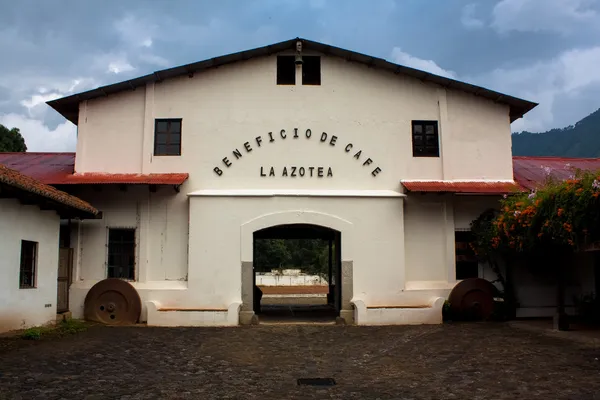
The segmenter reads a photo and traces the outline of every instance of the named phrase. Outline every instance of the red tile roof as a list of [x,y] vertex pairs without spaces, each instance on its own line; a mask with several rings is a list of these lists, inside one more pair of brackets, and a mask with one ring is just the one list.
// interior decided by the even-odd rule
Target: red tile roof
[[576,169],[595,171],[600,171],[600,158],[575,158],[553,157],[531,157],[515,156],[513,159],[513,173],[515,180],[523,187],[530,190],[545,182],[548,176],[558,180],[565,180],[572,177]]
[[508,182],[478,181],[401,181],[407,191],[420,192],[456,193],[473,194],[504,194],[520,190],[520,187],[515,183]]
[[45,153],[27,152],[25,153],[0,153],[0,163],[46,184],[55,184],[63,180],[65,176],[73,174],[75,161],[75,153]]
[[159,184],[180,185],[190,176],[186,173],[140,174],[85,173],[74,173],[75,153],[39,153],[27,152],[25,153],[0,153],[0,163],[49,185],[70,184]]
[[60,184],[155,184],[182,185],[188,178],[190,174],[184,173],[162,173],[140,174],[94,173],[76,173],[64,177]]
[[5,185],[49,199],[77,210],[83,211],[92,215],[96,215],[100,212],[88,203],[74,196],[70,195],[51,186],[42,183],[31,177],[0,164],[0,183]]

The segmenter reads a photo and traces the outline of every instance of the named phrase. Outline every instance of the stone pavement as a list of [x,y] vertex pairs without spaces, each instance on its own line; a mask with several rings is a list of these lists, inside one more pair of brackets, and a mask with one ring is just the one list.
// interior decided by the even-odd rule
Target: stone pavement
[[[475,323],[432,326],[369,327],[343,326],[253,326],[230,328],[171,328],[94,326],[86,332],[70,337],[36,342],[0,343],[0,399],[314,399],[554,399],[600,399],[600,349],[580,346],[575,342],[512,328],[505,324]],[[297,386],[297,378],[332,377],[338,384],[331,387]]]
[[533,319],[531,320],[518,320],[509,322],[510,326],[544,334],[544,335],[567,339],[569,340],[578,342],[585,345],[589,345],[593,347],[600,347],[600,329],[597,327],[591,327],[585,326],[571,322],[569,331],[559,331],[554,329],[554,325],[552,319]]

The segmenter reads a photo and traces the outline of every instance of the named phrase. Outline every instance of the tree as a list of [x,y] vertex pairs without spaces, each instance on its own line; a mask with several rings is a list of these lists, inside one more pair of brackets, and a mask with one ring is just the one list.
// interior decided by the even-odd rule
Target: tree
[[566,262],[574,253],[583,249],[587,246],[600,241],[600,173],[589,171],[575,171],[571,179],[558,182],[549,180],[534,192],[528,193],[515,193],[502,200],[499,212],[491,218],[479,218],[473,230],[477,237],[477,252],[488,255],[501,254],[508,263],[517,259],[525,260],[534,272],[555,275],[557,284],[557,311],[555,321],[559,330],[568,329],[564,308],[565,276]]
[[27,151],[27,147],[24,139],[21,134],[19,129],[14,127],[10,130],[6,127],[0,123],[0,152],[23,152]]

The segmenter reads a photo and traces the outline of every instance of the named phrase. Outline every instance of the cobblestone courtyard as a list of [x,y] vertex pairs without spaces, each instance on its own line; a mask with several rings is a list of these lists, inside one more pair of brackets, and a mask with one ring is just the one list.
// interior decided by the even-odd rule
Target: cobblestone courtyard
[[[116,328],[96,326],[83,333],[60,339],[6,343],[7,339],[0,339],[0,399],[340,399],[600,399],[600,349],[513,328],[500,324],[447,324],[439,326],[379,327],[289,325],[230,328],[160,328],[138,327]],[[297,378],[332,377],[338,384],[331,387],[297,386]]]

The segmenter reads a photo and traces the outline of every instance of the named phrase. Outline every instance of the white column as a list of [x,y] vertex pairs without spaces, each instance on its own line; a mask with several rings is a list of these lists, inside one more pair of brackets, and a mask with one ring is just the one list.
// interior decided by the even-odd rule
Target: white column
[[74,168],[75,172],[87,172],[85,166],[85,159],[87,155],[85,145],[86,141],[86,137],[85,132],[86,132],[87,114],[87,101],[82,101],[79,106],[79,112],[77,128],[77,136],[76,151],[75,164]]
[[446,258],[445,256],[446,264],[447,278],[448,282],[456,282],[455,241],[454,205],[452,196],[446,196],[444,203],[444,227],[446,239]]
[[145,104],[144,123],[141,147],[142,145],[142,159],[141,172],[145,174],[150,172],[150,164],[152,163],[153,155],[154,131],[154,122],[155,118],[154,111],[154,91],[155,85],[153,81],[146,84],[145,93]]
[[72,283],[77,283],[81,278],[81,258],[83,242],[82,241],[83,237],[83,233],[82,231],[83,225],[81,220],[73,220],[71,226],[71,246],[73,249],[73,258]]
[[150,203],[151,201],[150,196],[151,194],[148,190],[137,204],[137,230],[138,234],[137,245],[137,262],[138,266],[137,271],[137,282],[148,282],[148,269],[150,254],[150,248],[149,244],[150,236]]
[[452,171],[450,165],[451,160],[449,158],[450,151],[445,150],[446,146],[452,142],[452,136],[449,121],[447,106],[447,100],[446,91],[444,88],[437,89],[438,105],[439,109],[438,126],[438,132],[440,140],[440,153],[442,168],[442,180],[452,179]]

